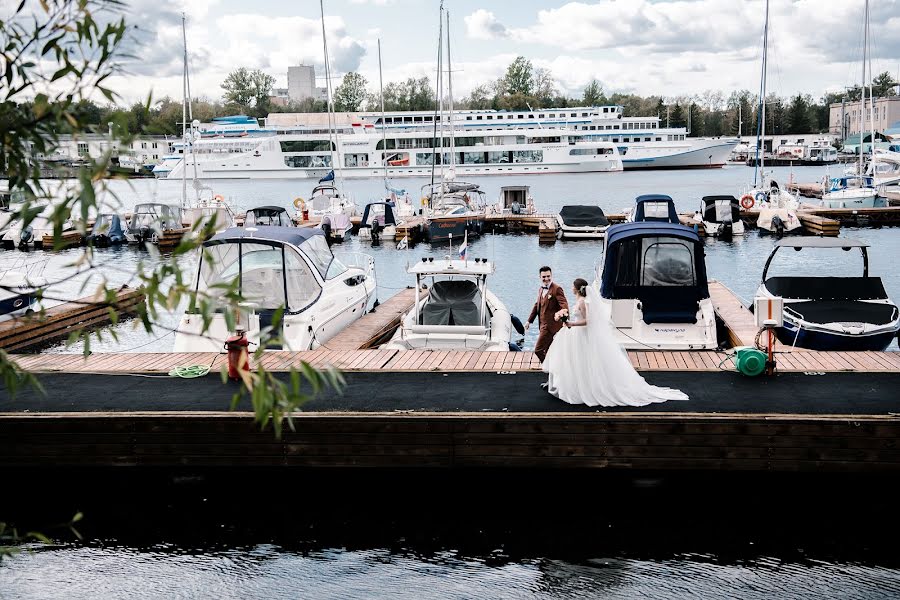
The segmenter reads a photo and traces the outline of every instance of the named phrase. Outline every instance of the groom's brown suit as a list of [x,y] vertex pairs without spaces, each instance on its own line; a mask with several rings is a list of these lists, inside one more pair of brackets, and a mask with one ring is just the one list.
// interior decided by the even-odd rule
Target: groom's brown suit
[[549,289],[545,291],[543,287],[539,288],[538,297],[527,321],[530,325],[537,316],[539,323],[539,336],[535,345],[534,352],[542,363],[545,359],[546,353],[553,341],[554,335],[564,326],[561,322],[554,320],[555,313],[562,309],[568,309],[568,303],[562,287],[555,283],[551,283]]

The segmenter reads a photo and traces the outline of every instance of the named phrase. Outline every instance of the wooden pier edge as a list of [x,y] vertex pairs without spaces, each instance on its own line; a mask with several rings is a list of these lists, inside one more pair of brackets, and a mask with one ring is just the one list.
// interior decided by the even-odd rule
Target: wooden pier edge
[[900,431],[900,417],[893,415],[804,415],[661,413],[415,413],[305,413],[295,416],[293,432],[286,427],[282,438],[277,440],[271,430],[261,431],[248,413],[0,413],[0,463],[9,468],[131,467],[192,468],[218,467],[375,468],[429,468],[450,469],[511,468],[592,469],[640,471],[733,471],[847,473],[900,472],[900,450],[895,443]]

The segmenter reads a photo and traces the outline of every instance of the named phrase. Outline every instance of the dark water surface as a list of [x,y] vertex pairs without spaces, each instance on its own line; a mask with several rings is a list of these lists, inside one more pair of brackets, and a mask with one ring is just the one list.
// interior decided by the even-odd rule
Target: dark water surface
[[[0,599],[25,598],[323,598],[900,598],[894,482],[837,477],[689,475],[639,478],[593,473],[392,473],[228,472],[140,473],[114,471],[99,473],[1,473],[0,520],[55,534],[58,545],[35,546],[0,564]],[[608,212],[620,212],[639,193],[670,193],[681,210],[696,209],[703,194],[740,193],[752,177],[752,169],[730,166],[720,170],[582,175],[483,178],[482,183],[492,200],[502,185],[529,184],[541,212],[554,212],[567,203],[598,203]],[[488,283],[516,315],[526,317],[536,292],[538,266],[551,265],[558,281],[566,285],[577,276],[592,280],[603,249],[599,242],[563,242],[541,247],[534,235],[505,234],[470,240],[470,255],[492,258],[498,270]],[[707,271],[747,300],[753,296],[773,241],[753,233],[731,242],[706,241]],[[61,299],[85,295],[105,276],[111,283],[134,283],[139,263],[152,264],[153,258],[142,250],[123,248],[97,251],[98,270],[57,284],[53,292]],[[425,255],[446,255],[447,249],[423,244],[402,253],[389,244],[374,248],[355,239],[335,248],[337,254],[362,251],[375,255],[381,299],[412,283],[405,266]],[[294,196],[308,196],[312,181],[246,181],[213,183],[214,189],[245,208],[261,204],[289,205]],[[899,229],[842,230],[842,235],[871,242],[870,266],[895,300],[900,298]],[[839,251],[822,259],[791,251],[777,268],[848,275],[862,270],[859,256]],[[149,335],[125,323],[118,326],[119,340],[92,344],[101,351],[168,351],[174,337],[163,330]],[[124,208],[156,198],[178,201],[181,185],[152,181],[114,182]],[[79,249],[52,254],[45,275],[52,279],[70,276]],[[380,194],[379,181],[351,181],[346,186],[360,205]],[[50,525],[67,520],[77,511],[84,511],[83,542]],[[794,177],[801,182],[821,180],[824,169],[800,168]],[[417,193],[421,181],[399,180],[394,183]],[[181,313],[176,310],[163,321],[175,325]],[[788,180],[789,169],[777,169],[779,181]],[[15,253],[4,252],[0,262],[15,260]],[[49,351],[80,351],[60,344]]]

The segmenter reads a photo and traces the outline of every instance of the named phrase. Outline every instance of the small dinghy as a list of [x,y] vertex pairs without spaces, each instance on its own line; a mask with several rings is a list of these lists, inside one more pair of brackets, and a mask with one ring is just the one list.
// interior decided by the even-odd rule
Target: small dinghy
[[[811,237],[777,241],[765,265],[757,297],[782,297],[784,302],[783,327],[776,329],[776,335],[783,344],[817,350],[856,351],[872,350],[882,351],[889,345],[900,329],[900,313],[885,291],[881,278],[869,276],[867,243],[848,239],[821,237]],[[826,252],[839,259],[838,251],[860,250],[862,258],[862,277],[804,276],[768,276],[773,262],[780,249],[791,248],[797,251]]]

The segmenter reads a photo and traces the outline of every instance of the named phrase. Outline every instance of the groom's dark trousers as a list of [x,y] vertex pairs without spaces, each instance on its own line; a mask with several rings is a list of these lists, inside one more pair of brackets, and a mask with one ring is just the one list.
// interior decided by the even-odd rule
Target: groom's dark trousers
[[553,320],[555,313],[562,309],[568,309],[568,303],[562,287],[552,282],[545,295],[544,288],[539,288],[538,297],[528,319],[530,325],[537,316],[539,324],[539,336],[534,349],[536,355],[542,363],[555,335],[563,326],[561,322]]

